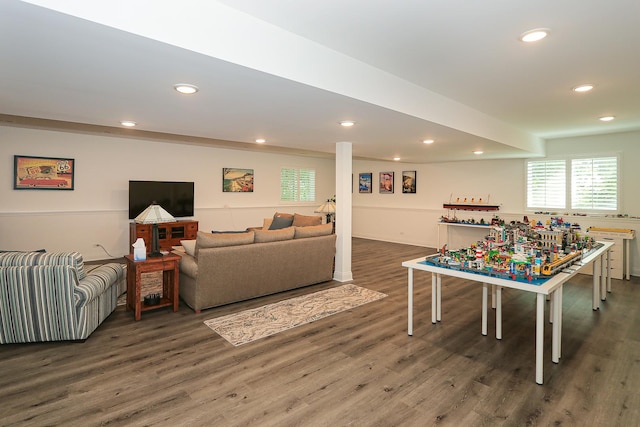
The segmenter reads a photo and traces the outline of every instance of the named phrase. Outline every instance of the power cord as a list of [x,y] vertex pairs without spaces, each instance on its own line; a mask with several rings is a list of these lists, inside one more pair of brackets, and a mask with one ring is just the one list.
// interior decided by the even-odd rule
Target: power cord
[[103,245],[98,243],[99,244],[95,244],[96,247],[100,247],[111,259],[117,258],[112,255],[105,249]]

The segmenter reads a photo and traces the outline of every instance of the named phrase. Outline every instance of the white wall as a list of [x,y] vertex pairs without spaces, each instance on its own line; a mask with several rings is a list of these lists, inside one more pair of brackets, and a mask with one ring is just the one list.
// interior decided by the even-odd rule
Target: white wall
[[[441,205],[453,195],[490,196],[490,202],[502,205],[497,213],[504,220],[522,220],[525,214],[530,219],[548,220],[549,215],[538,215],[525,211],[525,161],[521,159],[485,160],[414,165],[392,162],[354,161],[353,226],[353,236],[404,243],[428,247],[437,247],[443,242],[442,229],[436,225],[440,217],[449,213]],[[637,185],[640,181],[640,132],[557,139],[547,142],[547,156],[595,155],[621,153],[621,212],[636,217],[640,216],[640,199],[637,195]],[[578,223],[585,230],[591,226],[597,226],[634,229],[640,232],[640,220],[634,218],[622,219],[601,217],[569,216],[562,212],[557,213],[566,220]],[[402,170],[417,170],[417,194],[402,194],[400,184]],[[379,172],[395,171],[395,192],[391,194],[380,194],[377,186]],[[373,172],[373,194],[359,194],[357,185],[358,173]],[[640,276],[640,236],[631,243],[631,273]],[[457,211],[458,218],[490,219],[493,213],[487,212],[475,214]]]
[[[261,224],[262,219],[277,210],[310,214],[319,203],[335,194],[335,160],[213,148],[120,137],[0,126],[0,192],[0,249],[19,249],[78,250],[87,260],[107,258],[106,254],[94,245],[99,242],[115,257],[129,252],[128,221],[128,179],[195,181],[195,219],[200,220],[200,230],[240,229]],[[524,159],[510,159],[428,164],[424,165],[354,160],[353,165],[353,236],[437,248],[442,241],[439,217],[448,213],[441,205],[453,195],[489,196],[491,202],[501,205],[498,215],[505,220],[521,220],[525,214],[532,218],[545,220],[549,217],[524,212]],[[640,180],[640,169],[637,165],[640,154],[640,131],[616,134],[554,140],[547,143],[547,154],[551,156],[594,155],[621,152],[622,165],[622,212],[640,217],[640,203],[635,186]],[[75,191],[17,190],[12,189],[13,158],[15,154],[74,158],[76,162]],[[279,171],[282,166],[314,167],[317,171],[317,204],[286,206],[279,203]],[[256,182],[254,193],[222,193],[222,167],[254,168]],[[592,225],[640,230],[640,220],[596,217],[569,217],[559,214],[578,223],[585,229]],[[400,177],[403,170],[417,170],[417,194],[401,194]],[[395,193],[380,194],[377,187],[379,172],[395,171]],[[372,194],[359,194],[357,179],[360,172],[372,172],[374,188]],[[640,237],[631,244],[632,274],[640,275]],[[467,217],[491,219],[492,214],[485,212]]]
[[[325,159],[213,148],[111,136],[0,126],[0,188],[0,249],[30,250],[44,248],[50,251],[61,250],[77,250],[88,260],[103,259],[110,257],[95,244],[101,244],[114,258],[129,253],[128,180],[141,180],[195,181],[195,219],[199,221],[199,230],[235,230],[261,225],[264,217],[272,216],[276,210],[312,214],[315,208],[335,193],[335,163],[333,159]],[[74,191],[32,190],[13,190],[13,155],[48,156],[74,158],[76,163]],[[282,166],[311,167],[316,169],[317,203],[284,205],[279,202],[279,171]],[[222,193],[222,171],[223,167],[254,168],[255,186],[253,193]]]

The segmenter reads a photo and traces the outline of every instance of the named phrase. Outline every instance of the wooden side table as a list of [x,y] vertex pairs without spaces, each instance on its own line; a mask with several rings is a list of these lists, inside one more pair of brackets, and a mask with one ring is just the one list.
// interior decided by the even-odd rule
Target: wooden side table
[[[177,313],[179,305],[179,262],[181,256],[171,253],[158,257],[147,257],[147,259],[142,261],[135,261],[132,254],[125,255],[127,267],[127,303],[126,308],[134,311],[136,321],[141,319],[141,312],[158,308],[173,306],[173,311]],[[152,305],[145,305],[142,300],[141,289],[141,273],[162,271],[163,280],[162,293],[159,303]]]

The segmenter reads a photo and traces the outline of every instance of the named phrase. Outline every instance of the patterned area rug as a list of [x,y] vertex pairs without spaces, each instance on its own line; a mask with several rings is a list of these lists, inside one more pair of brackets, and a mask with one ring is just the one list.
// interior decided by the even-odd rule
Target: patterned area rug
[[388,295],[350,284],[337,287],[289,299],[276,303],[205,321],[206,325],[235,346],[244,344],[302,325],[381,299]]

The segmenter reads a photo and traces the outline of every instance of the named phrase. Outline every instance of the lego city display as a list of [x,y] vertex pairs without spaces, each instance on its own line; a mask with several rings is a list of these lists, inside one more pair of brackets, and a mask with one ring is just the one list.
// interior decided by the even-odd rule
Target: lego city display
[[424,263],[450,269],[454,269],[535,284],[541,284],[552,276],[577,263],[590,251],[602,246],[589,237],[582,237],[579,232],[579,227],[565,226],[563,222],[558,223],[556,218],[556,226],[548,229],[526,223],[516,222],[500,225],[492,225],[484,239],[468,247],[457,250],[449,250],[445,244],[437,254],[426,257]]

